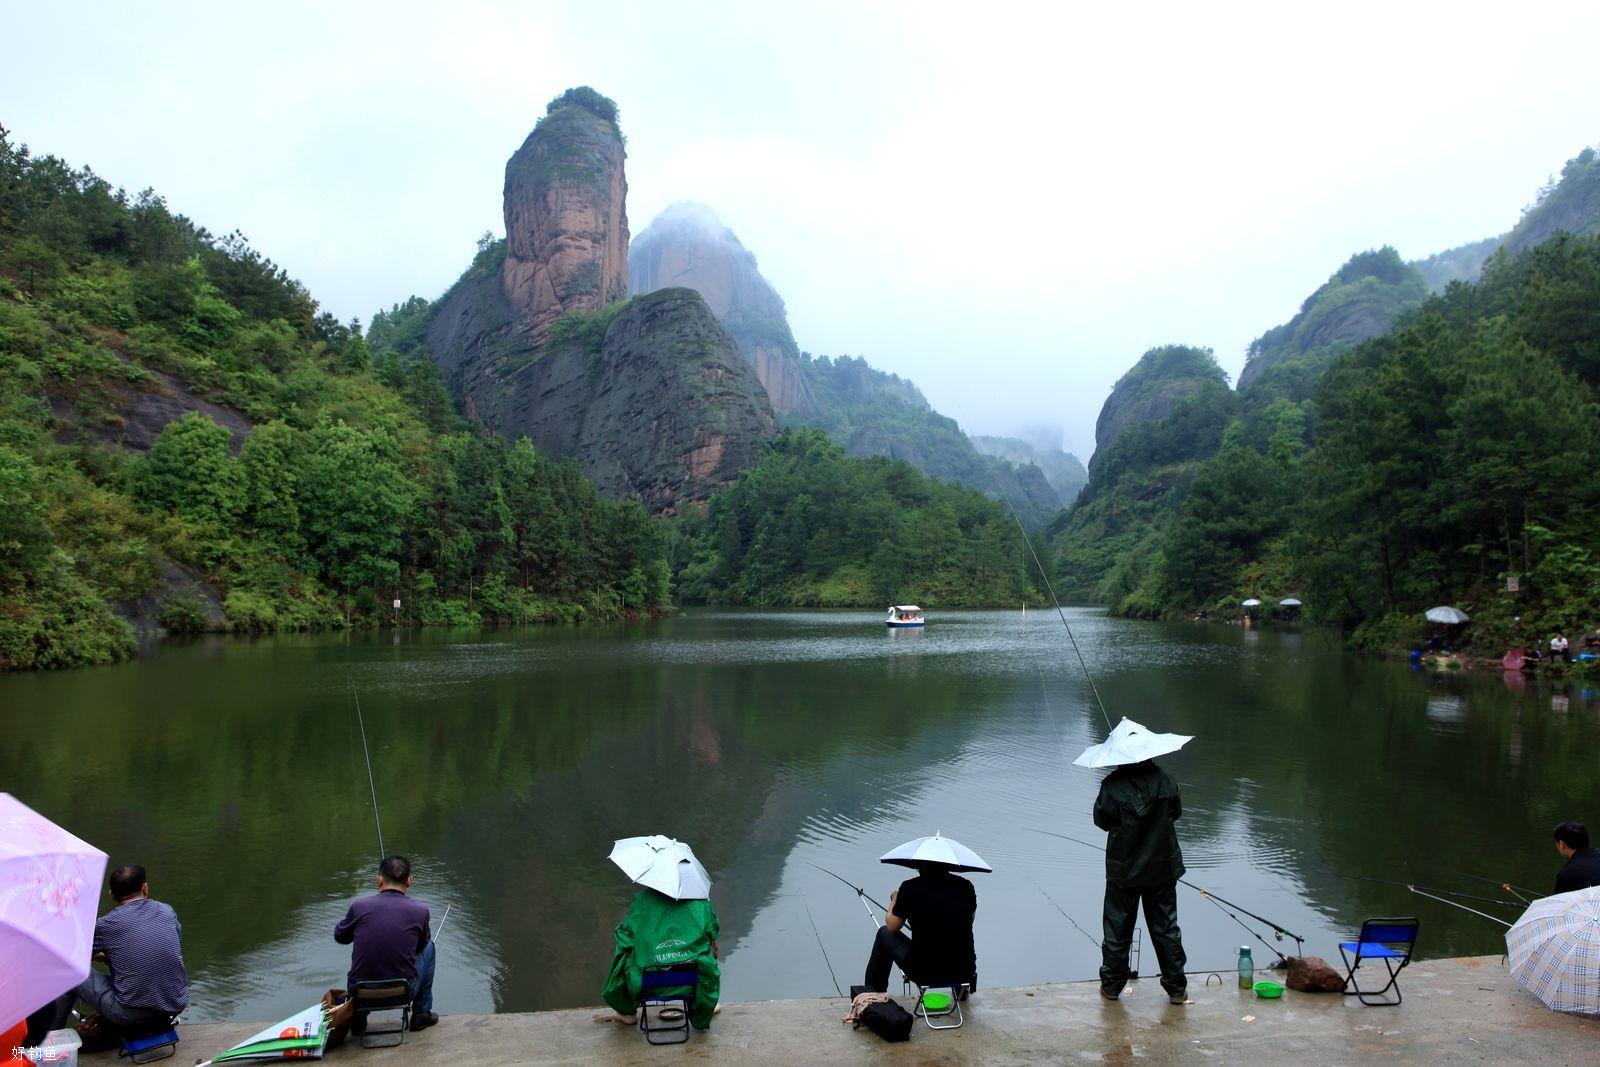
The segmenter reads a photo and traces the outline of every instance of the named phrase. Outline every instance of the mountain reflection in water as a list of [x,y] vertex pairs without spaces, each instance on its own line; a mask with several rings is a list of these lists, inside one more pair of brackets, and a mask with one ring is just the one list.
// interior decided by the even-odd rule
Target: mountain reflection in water
[[[932,612],[925,631],[887,632],[876,612],[702,612],[638,626],[205,639],[114,668],[0,678],[0,786],[123,861],[147,865],[154,895],[179,909],[193,987],[191,1020],[276,1018],[342,980],[349,956],[329,935],[352,895],[369,891],[378,848],[349,685],[361,692],[387,846],[414,858],[418,897],[453,912],[440,942],[439,1011],[526,1010],[597,1003],[616,924],[631,890],[605,858],[613,838],[660,831],[689,841],[714,877],[727,1000],[833,995],[833,983],[805,914],[809,906],[841,986],[860,981],[872,930],[855,895],[811,865],[832,869],[882,899],[905,873],[874,860],[900,841],[939,829],[980,851],[997,873],[976,876],[980,981],[987,986],[1093,977],[1099,952],[1056,908],[1097,937],[1103,880],[1100,853],[1035,832],[1041,829],[1101,841],[1088,816],[1099,777],[1069,761],[1106,732],[1053,612]],[[1191,880],[1303,934],[1322,956],[1370,914],[1419,914],[1424,956],[1502,952],[1501,928],[1355,873],[1483,893],[1473,874],[1545,888],[1557,867],[1549,829],[1564,817],[1600,822],[1597,695],[1533,682],[1518,692],[1495,675],[1435,677],[1344,653],[1328,638],[1214,626],[1127,622],[1076,609],[1068,614],[1109,710],[1198,739],[1164,762],[1185,789],[1180,833]],[[1199,895],[1180,888],[1180,918],[1191,966],[1229,968],[1248,935]]]

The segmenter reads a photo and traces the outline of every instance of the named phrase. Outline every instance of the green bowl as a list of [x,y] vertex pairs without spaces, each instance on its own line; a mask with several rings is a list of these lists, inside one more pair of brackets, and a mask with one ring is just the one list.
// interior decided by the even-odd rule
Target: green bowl
[[1265,999],[1276,999],[1282,997],[1285,989],[1283,985],[1274,981],[1264,980],[1255,983],[1253,987],[1258,997]]
[[951,1009],[951,998],[947,992],[928,991],[922,999],[925,1010],[935,1013],[941,1012]]

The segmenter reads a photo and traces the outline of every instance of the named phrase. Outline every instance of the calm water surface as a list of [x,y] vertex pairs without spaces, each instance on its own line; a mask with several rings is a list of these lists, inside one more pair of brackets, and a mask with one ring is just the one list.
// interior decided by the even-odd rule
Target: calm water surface
[[[980,982],[990,986],[1094,976],[1102,880],[1101,854],[1036,831],[1103,840],[1089,818],[1098,775],[1068,764],[1105,731],[1053,614],[933,613],[926,631],[886,632],[875,613],[704,612],[635,627],[209,639],[111,669],[0,678],[0,786],[111,854],[149,867],[154,894],[179,909],[193,986],[191,1020],[276,1018],[342,981],[348,955],[330,936],[351,895],[368,891],[378,847],[350,686],[364,709],[386,847],[414,857],[417,896],[450,915],[441,938],[437,1002],[441,1012],[516,1011],[596,1003],[629,885],[605,859],[613,838],[660,831],[690,841],[714,876],[728,1000],[821,995],[860,980],[872,930],[856,896],[810,864],[831,868],[883,899],[900,877],[873,859],[904,839],[941,829],[979,851],[997,870],[977,877]],[[1547,890],[1558,864],[1549,829],[1563,817],[1600,823],[1600,713],[1594,691],[1483,677],[1436,677],[1349,655],[1322,639],[1225,627],[1125,622],[1078,610],[1069,615],[1110,710],[1198,738],[1166,763],[1185,789],[1181,834],[1190,880],[1307,936],[1309,952],[1335,957],[1335,941],[1371,914],[1419,914],[1424,955],[1503,952],[1497,926],[1357,874],[1493,895],[1486,877]],[[1192,967],[1229,967],[1249,935],[1199,894],[1180,888],[1180,918]]]

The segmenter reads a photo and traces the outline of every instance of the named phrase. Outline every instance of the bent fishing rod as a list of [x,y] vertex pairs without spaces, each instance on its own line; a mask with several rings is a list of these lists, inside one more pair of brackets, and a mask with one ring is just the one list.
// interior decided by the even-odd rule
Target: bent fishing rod
[[[1231,908],[1271,928],[1278,940],[1288,937],[1296,943],[1298,955],[1302,955],[1305,938],[1276,923],[1183,878],[1179,877],[1176,881],[1196,891],[1227,913]],[[1107,850],[1102,846],[1085,840],[1054,832],[1030,827],[1030,831],[1070,841],[1103,852]],[[1231,917],[1282,960],[1288,960],[1285,955],[1231,913]]]
[[362,741],[371,794],[379,847],[379,860],[381,864],[387,856],[382,837],[381,824],[370,755],[358,693],[351,679],[347,675],[347,681],[353,699]]
[[[862,901],[865,907],[869,902],[887,915],[888,909],[865,892],[865,890],[832,871],[813,863],[808,864],[814,868],[836,879],[854,891]],[[877,918],[868,907],[868,914],[877,925]]]
[[995,479],[995,484],[1027,547],[1065,630],[1095,702],[1109,730],[1113,727],[1105,706],[1048,575],[1032,543],[1030,535],[1018,515],[1004,486]]
[[1521,910],[1527,905],[1526,901],[1512,901],[1469,894],[1461,892],[1421,886],[1413,883],[1335,871],[1323,867],[1333,874],[1373,883],[1404,888],[1426,895],[1433,894],[1462,900],[1466,900]]

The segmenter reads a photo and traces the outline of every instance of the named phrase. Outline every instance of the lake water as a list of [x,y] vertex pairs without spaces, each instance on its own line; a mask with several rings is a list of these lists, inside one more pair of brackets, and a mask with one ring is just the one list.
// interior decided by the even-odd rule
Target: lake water
[[[1106,732],[1054,612],[932,613],[926,630],[886,632],[875,613],[706,612],[636,626],[205,639],[112,668],[0,678],[0,786],[112,855],[148,866],[153,894],[178,908],[193,987],[191,1020],[276,1018],[341,984],[349,956],[330,937],[352,894],[369,891],[379,848],[352,694],[364,712],[385,846],[413,857],[417,896],[444,914],[436,1003],[441,1012],[521,1011],[597,1003],[616,924],[632,891],[606,857],[613,838],[659,832],[690,841],[714,877],[727,1000],[828,995],[860,979],[873,931],[856,895],[810,864],[831,868],[883,900],[906,872],[874,861],[899,841],[940,830],[978,851],[997,871],[976,876],[980,983],[993,986],[1095,976],[1103,857],[1041,830],[1102,842],[1089,817],[1098,777],[1069,761]],[[1559,863],[1549,832],[1564,817],[1600,824],[1600,706],[1593,691],[1490,676],[1436,676],[1345,654],[1328,638],[1211,625],[1137,623],[1067,612],[1110,713],[1197,737],[1165,762],[1185,791],[1180,834],[1191,881],[1302,934],[1324,958],[1368,915],[1420,915],[1425,956],[1503,952],[1500,926],[1357,874],[1495,897],[1494,878],[1548,892]],[[1272,954],[1200,894],[1179,888],[1180,919],[1191,968],[1231,968],[1240,944],[1251,943],[1260,968]]]

